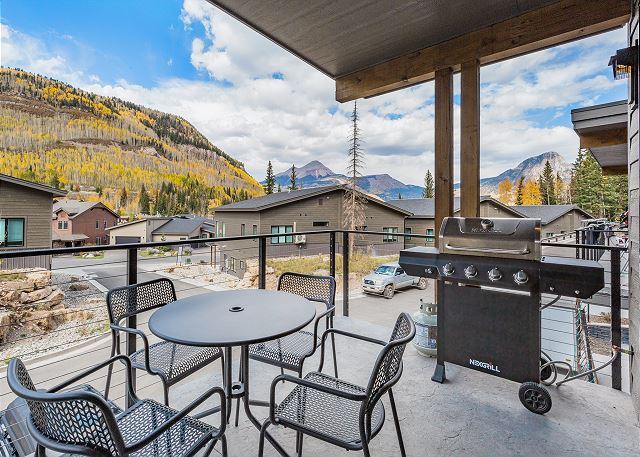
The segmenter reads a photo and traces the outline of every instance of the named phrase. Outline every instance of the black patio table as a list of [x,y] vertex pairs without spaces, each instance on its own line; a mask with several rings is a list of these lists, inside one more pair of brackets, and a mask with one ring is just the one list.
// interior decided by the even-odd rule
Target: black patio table
[[[252,414],[250,405],[269,406],[268,402],[249,400],[249,345],[276,339],[300,330],[312,321],[316,313],[315,304],[303,297],[282,291],[255,289],[244,289],[200,294],[177,300],[160,308],[153,313],[148,323],[150,331],[160,338],[174,343],[186,345],[225,348],[225,376],[224,383],[227,405],[227,422],[230,418],[232,399],[242,398],[246,415],[259,430],[262,424]],[[241,362],[243,376],[241,381],[232,382],[232,349],[235,345],[241,347]],[[214,411],[209,409],[196,417],[202,417]]]

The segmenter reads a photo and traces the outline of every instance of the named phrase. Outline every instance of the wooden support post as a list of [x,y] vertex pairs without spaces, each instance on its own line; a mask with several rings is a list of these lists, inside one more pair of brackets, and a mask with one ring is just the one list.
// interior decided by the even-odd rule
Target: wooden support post
[[460,149],[460,212],[462,217],[480,217],[480,86],[480,65],[478,60],[471,60],[462,64],[461,69],[461,126]]
[[435,78],[435,218],[434,224],[437,247],[440,227],[444,217],[453,216],[453,72],[451,68],[437,70]]

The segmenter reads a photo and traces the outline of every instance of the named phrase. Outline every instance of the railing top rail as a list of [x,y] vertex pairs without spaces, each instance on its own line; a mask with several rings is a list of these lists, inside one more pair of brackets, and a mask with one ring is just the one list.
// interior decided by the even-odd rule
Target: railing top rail
[[580,248],[597,250],[612,251],[627,251],[628,249],[627,247],[615,246],[598,245],[588,244],[570,244],[547,242],[541,242],[541,246],[554,247],[573,248],[571,249]]

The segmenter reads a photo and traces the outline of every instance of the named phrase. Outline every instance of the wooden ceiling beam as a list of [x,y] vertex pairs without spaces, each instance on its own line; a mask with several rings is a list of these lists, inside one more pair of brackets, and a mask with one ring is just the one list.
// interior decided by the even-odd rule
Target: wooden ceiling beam
[[433,79],[437,70],[447,68],[459,71],[462,62],[477,60],[484,65],[511,58],[620,27],[629,22],[631,2],[627,0],[561,0],[554,3],[468,34],[393,59],[336,79],[336,101],[341,102],[378,95]]
[[585,133],[579,133],[580,147],[586,149],[591,148],[612,146],[626,144],[628,140],[627,129],[626,127],[622,128],[603,130]]

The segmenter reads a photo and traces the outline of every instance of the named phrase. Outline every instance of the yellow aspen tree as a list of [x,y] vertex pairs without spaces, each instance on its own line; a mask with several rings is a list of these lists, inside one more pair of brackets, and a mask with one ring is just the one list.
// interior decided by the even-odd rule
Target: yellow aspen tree
[[514,187],[512,182],[508,177],[506,179],[500,182],[498,186],[498,200],[507,205],[511,205],[513,201]]
[[529,179],[524,183],[523,196],[523,205],[540,205],[542,202],[542,197],[539,185],[536,181]]

